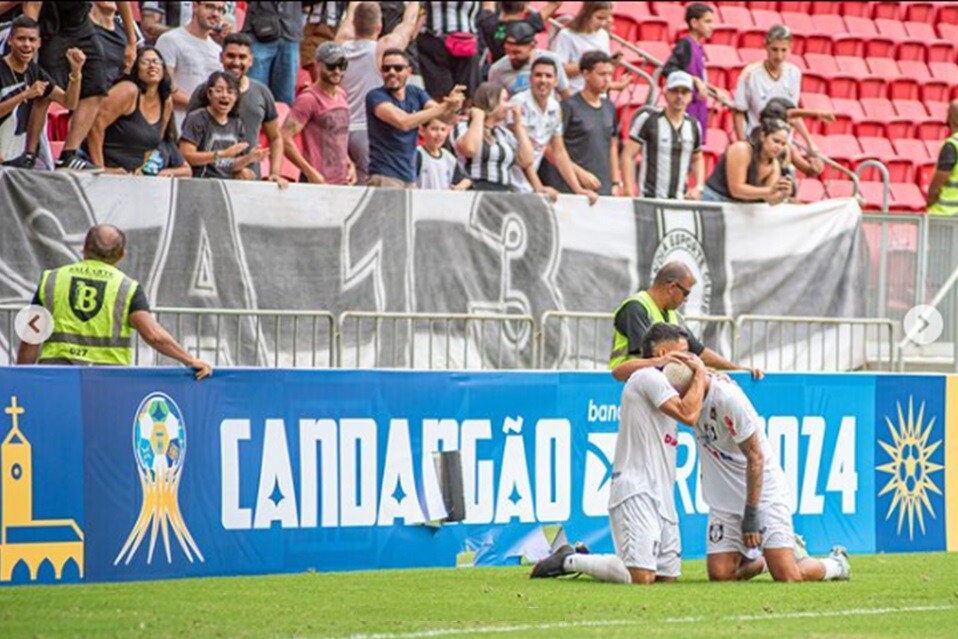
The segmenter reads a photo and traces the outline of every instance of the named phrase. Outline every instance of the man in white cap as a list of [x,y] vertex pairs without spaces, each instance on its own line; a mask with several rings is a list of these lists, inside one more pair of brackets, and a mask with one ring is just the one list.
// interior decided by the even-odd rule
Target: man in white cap
[[[666,78],[666,107],[662,109],[644,107],[634,114],[628,139],[625,143],[622,160],[625,195],[649,198],[698,200],[701,196],[705,169],[701,146],[702,133],[698,121],[686,112],[693,95],[694,87],[692,76],[685,71],[674,71]],[[638,180],[638,192],[634,188],[636,158],[641,151],[642,159]],[[688,189],[688,176],[691,169],[695,185]]]

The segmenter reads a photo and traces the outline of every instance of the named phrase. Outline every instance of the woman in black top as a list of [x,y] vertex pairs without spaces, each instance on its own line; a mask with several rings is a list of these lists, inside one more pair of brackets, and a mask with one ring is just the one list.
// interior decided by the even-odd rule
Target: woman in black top
[[92,162],[114,173],[137,173],[152,152],[159,147],[173,111],[172,86],[163,57],[158,50],[150,45],[139,49],[131,72],[111,88],[107,97],[100,105],[96,119],[88,137],[87,146]]
[[240,96],[238,80],[230,73],[223,71],[216,71],[209,76],[200,100],[201,107],[190,112],[184,121],[179,143],[180,150],[186,160],[193,168],[193,177],[256,180],[257,176],[248,165],[261,161],[267,156],[269,150],[260,146],[250,149],[243,124],[238,114]]
[[740,141],[730,144],[720,159],[703,190],[702,201],[711,202],[764,202],[774,205],[782,202],[791,194],[792,182],[783,176],[779,159],[787,147],[790,127],[783,119],[763,119],[758,127],[754,128],[747,141]]

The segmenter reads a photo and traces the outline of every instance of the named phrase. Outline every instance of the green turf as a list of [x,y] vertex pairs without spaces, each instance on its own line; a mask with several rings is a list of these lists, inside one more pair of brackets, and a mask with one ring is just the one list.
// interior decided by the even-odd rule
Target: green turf
[[958,637],[958,554],[937,553],[852,557],[853,579],[848,583],[774,584],[765,576],[751,583],[708,584],[702,561],[684,561],[682,582],[644,587],[603,584],[584,579],[528,580],[528,568],[471,568],[350,573],[316,573],[284,576],[182,580],[111,585],[47,586],[0,588],[0,638],[81,636],[96,637],[341,637],[382,634],[384,638],[457,636],[588,637],[827,637]]

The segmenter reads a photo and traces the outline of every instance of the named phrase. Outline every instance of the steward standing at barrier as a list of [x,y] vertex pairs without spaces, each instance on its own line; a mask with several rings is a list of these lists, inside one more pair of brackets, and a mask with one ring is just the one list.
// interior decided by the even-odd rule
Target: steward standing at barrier
[[[674,325],[682,325],[682,320],[676,310],[684,304],[696,282],[689,268],[681,262],[673,261],[665,264],[655,275],[652,286],[625,299],[615,310],[613,344],[608,366],[618,381],[626,381],[635,370],[649,366],[659,366],[665,364],[657,359],[641,359],[641,345],[646,332],[653,324],[662,322]],[[719,370],[749,370],[754,380],[764,378],[763,370],[757,368],[751,369],[740,367],[706,346],[689,332],[688,343],[690,352],[700,357],[706,366]],[[628,361],[633,364],[624,368],[619,366]]]
[[940,215],[958,215],[958,100],[953,100],[949,105],[947,122],[950,134],[943,144],[936,163],[936,171],[929,186],[927,195],[928,213]]
[[125,234],[116,226],[104,224],[92,227],[86,235],[82,261],[57,269],[44,271],[32,303],[47,308],[53,318],[53,332],[42,346],[21,341],[17,359],[18,364],[113,365],[132,365],[132,329],[136,329],[148,344],[161,353],[194,369],[197,381],[212,374],[212,368],[207,362],[191,356],[153,317],[144,292],[138,282],[128,277],[114,266],[125,256]]

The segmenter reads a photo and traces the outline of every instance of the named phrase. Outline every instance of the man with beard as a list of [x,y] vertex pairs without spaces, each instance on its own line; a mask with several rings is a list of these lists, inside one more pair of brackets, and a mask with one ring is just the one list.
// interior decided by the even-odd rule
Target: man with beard
[[418,126],[444,114],[458,111],[464,99],[465,86],[456,85],[441,103],[434,102],[424,90],[414,86],[407,86],[410,70],[410,58],[404,50],[390,49],[383,53],[381,67],[385,86],[370,91],[366,97],[366,106],[369,140],[369,186],[380,186],[398,188],[414,188],[418,130]]
[[175,120],[178,128],[182,128],[192,92],[199,86],[204,85],[211,74],[221,68],[220,58],[221,48],[212,38],[214,31],[221,25],[226,3],[222,1],[193,2],[193,15],[188,24],[165,33],[158,38],[156,45],[166,63],[175,88],[173,94]]
[[[316,50],[317,80],[298,95],[282,128],[286,157],[302,171],[301,181],[318,184],[352,185],[356,182],[355,168],[348,156],[349,120],[349,107],[345,90],[341,86],[348,63],[343,47],[333,42],[325,42]],[[302,153],[294,141],[294,137],[302,132]]]
[[525,22],[514,22],[507,25],[504,43],[505,56],[491,66],[488,74],[489,80],[501,84],[513,95],[529,88],[533,62],[543,57],[551,59],[557,63],[557,93],[564,99],[572,96],[569,81],[562,65],[554,53],[536,47],[536,30]]
[[[265,133],[269,144],[270,171],[269,180],[278,183],[282,188],[288,183],[280,174],[284,149],[284,143],[280,128],[275,100],[268,87],[256,80],[249,77],[247,73],[253,63],[252,43],[245,33],[230,33],[224,40],[224,46],[220,56],[223,69],[238,79],[240,95],[238,114],[243,123],[249,148],[258,147],[261,130]],[[200,108],[205,85],[200,85],[194,91],[190,99],[187,112]],[[261,176],[260,163],[254,163],[249,167],[257,177]]]

